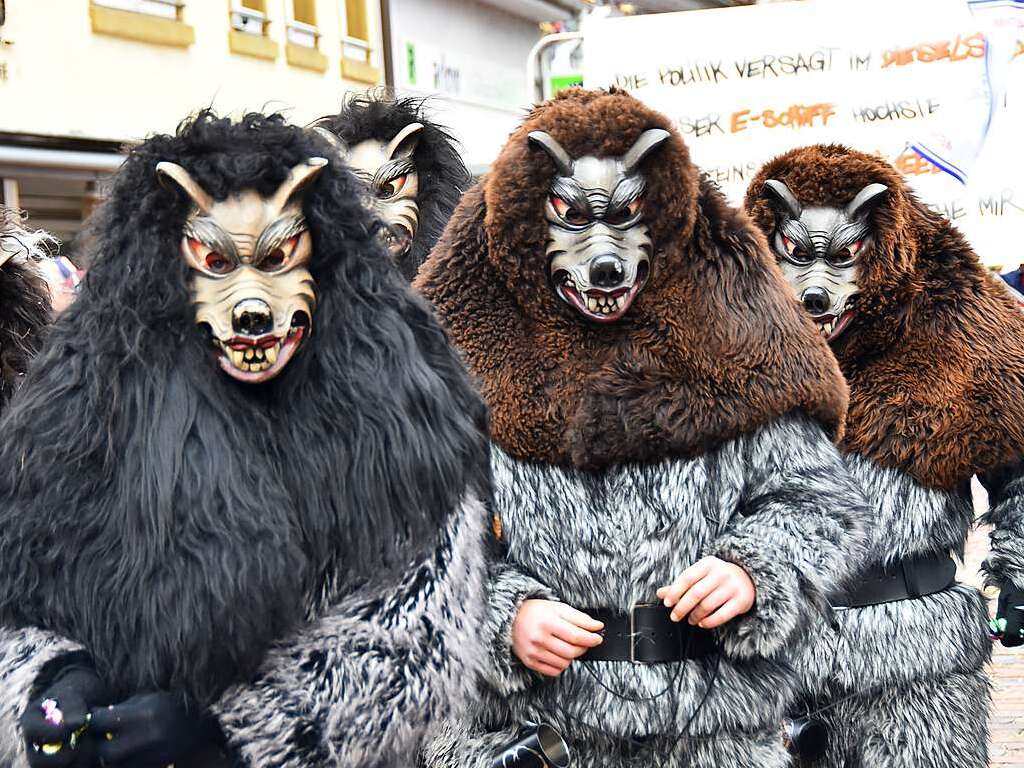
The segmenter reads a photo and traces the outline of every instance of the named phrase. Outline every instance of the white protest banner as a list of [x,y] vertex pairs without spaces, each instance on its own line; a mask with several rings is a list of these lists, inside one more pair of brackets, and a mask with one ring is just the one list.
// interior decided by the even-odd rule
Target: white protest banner
[[[698,165],[716,180],[734,203],[739,203],[751,178],[762,163],[789,148],[814,143],[841,143],[883,156],[903,172],[924,201],[944,213],[963,229],[987,263],[1013,268],[1024,259],[1024,168],[1009,131],[992,136],[993,95],[985,24],[964,0],[806,0],[798,2],[598,20],[586,26],[584,82],[587,87],[620,86],[671,118],[682,133]],[[929,148],[944,170],[920,157]],[[1010,77],[1005,93],[1012,102],[1014,81]]]

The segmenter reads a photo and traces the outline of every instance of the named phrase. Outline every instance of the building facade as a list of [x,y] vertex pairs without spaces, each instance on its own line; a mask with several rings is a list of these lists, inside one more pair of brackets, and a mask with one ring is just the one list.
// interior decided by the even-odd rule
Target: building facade
[[337,110],[346,91],[371,87],[385,81],[381,4],[373,0],[8,0],[0,38],[0,171],[5,203],[27,210],[33,225],[49,229],[65,240],[73,238],[98,197],[104,179],[121,162],[120,147],[155,132],[172,131],[183,117],[208,105],[223,113],[238,114],[245,110],[281,110],[293,121],[301,124]]

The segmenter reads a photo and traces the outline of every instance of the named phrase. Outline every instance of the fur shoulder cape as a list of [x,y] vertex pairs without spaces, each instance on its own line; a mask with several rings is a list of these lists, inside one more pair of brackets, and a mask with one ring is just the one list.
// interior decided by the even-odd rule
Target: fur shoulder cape
[[885,183],[890,192],[873,213],[874,245],[861,261],[861,292],[854,321],[834,349],[850,385],[850,404],[844,447],[887,466],[904,469],[926,486],[949,489],[977,474],[1020,459],[1024,447],[1024,315],[1003,285],[982,266],[963,236],[943,217],[929,210],[915,197],[896,170],[879,158],[836,145],[821,145],[795,150],[768,162],[750,186],[745,205],[765,233],[775,228],[772,210],[759,192],[769,177],[784,181],[804,206],[845,204],[868,183]]
[[[699,179],[685,146],[666,119],[623,92],[590,92],[577,89],[536,108],[505,146],[488,177],[465,195],[436,249],[422,269],[416,285],[431,300],[457,346],[461,348],[491,410],[492,436],[502,448],[518,458],[593,469],[620,462],[651,462],[670,457],[693,457],[794,409],[804,409],[834,434],[840,431],[847,395],[835,360],[790,296],[763,238],[744,215],[728,207],[715,187]],[[625,317],[613,326],[591,327],[558,300],[548,284],[544,251],[547,227],[542,210],[555,169],[546,154],[528,145],[527,134],[535,129],[549,132],[573,157],[622,155],[643,131],[654,126],[672,131],[672,138],[645,160],[645,216],[655,248],[651,277]]]
[[337,162],[326,166],[305,194],[303,211],[314,243],[309,267],[318,297],[310,338],[278,377],[260,386],[240,384],[222,373],[196,320],[179,243],[190,203],[180,191],[160,184],[155,166],[164,159],[182,165],[215,200],[244,189],[272,194],[295,164],[330,151],[323,140],[274,116],[251,114],[236,123],[205,112],[182,126],[176,136],[154,136],[133,150],[115,177],[111,196],[99,213],[92,264],[79,297],[58,321],[0,425],[0,621],[44,627],[84,644],[115,693],[158,688],[183,691],[204,704],[253,673],[270,643],[356,585],[374,585],[434,550],[442,530],[469,491],[485,498],[489,472],[484,408],[439,325],[383,254],[353,175]]

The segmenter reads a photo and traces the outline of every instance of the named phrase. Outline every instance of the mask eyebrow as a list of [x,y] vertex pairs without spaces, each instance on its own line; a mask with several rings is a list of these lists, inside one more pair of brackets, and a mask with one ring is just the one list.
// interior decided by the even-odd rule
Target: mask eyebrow
[[184,233],[187,237],[195,239],[203,243],[207,247],[223,256],[231,259],[237,263],[239,259],[238,251],[235,243],[230,234],[226,231],[211,217],[202,216],[193,218],[187,221],[184,228]]
[[415,170],[415,165],[410,156],[389,161],[380,166],[375,173],[373,177],[372,184],[375,189],[383,186],[398,177],[411,172]]
[[308,229],[304,216],[300,213],[295,213],[280,217],[269,224],[260,235],[256,243],[253,253],[253,261],[257,262],[265,256],[288,240]]
[[551,186],[550,194],[562,199],[571,207],[593,218],[593,213],[588,196],[578,181],[570,177],[556,177]]
[[633,175],[623,178],[618,182],[609,199],[606,211],[606,215],[617,211],[626,207],[644,192],[646,187],[646,181],[641,175]]
[[869,226],[863,222],[855,221],[838,226],[833,232],[828,251],[830,257],[853,243],[866,237],[870,232]]
[[810,234],[803,223],[795,219],[786,219],[779,228],[783,235],[790,240],[807,254],[817,256],[814,244]]

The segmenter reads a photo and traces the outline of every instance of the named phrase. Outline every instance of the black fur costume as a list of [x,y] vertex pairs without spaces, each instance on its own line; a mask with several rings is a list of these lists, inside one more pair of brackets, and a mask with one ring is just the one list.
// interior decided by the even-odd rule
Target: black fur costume
[[0,205],[0,248],[15,252],[0,268],[0,413],[5,408],[32,359],[41,345],[51,314],[49,289],[43,277],[32,264],[38,255],[37,236],[22,229],[19,214]]
[[[248,115],[238,124],[203,112],[172,136],[155,136],[132,151],[97,222],[96,251],[80,297],[58,322],[0,429],[0,608],[8,630],[0,635],[3,717],[16,716],[25,699],[17,681],[66,646],[60,635],[84,646],[117,697],[152,688],[182,690],[219,713],[228,738],[256,765],[369,765],[390,749],[402,750],[418,732],[393,697],[404,695],[418,721],[445,710],[447,690],[439,679],[450,672],[459,685],[475,647],[471,637],[448,637],[472,624],[473,601],[448,589],[477,589],[476,564],[486,516],[481,504],[488,482],[484,410],[443,332],[382,253],[351,173],[332,160],[304,195],[304,213],[314,242],[310,270],[319,296],[311,337],[279,377],[261,385],[240,385],[222,373],[196,321],[179,247],[189,202],[181,191],[159,183],[154,166],[164,159],[180,164],[217,200],[243,189],[272,193],[295,164],[328,152],[321,139],[274,116]],[[215,705],[226,686],[255,678],[249,697],[303,696],[343,674],[330,663],[349,640],[374,659],[376,667],[348,650],[348,662],[359,662],[342,695],[322,690],[323,711],[281,703],[261,712],[239,688]],[[363,723],[380,722],[381,733],[349,733],[337,705],[362,702]],[[269,646],[312,617],[321,620],[284,642],[265,660]],[[13,753],[6,722],[0,726],[0,762]],[[434,643],[449,644],[443,661],[421,659]],[[280,669],[310,678],[293,686],[278,675]],[[362,758],[353,742],[371,742]]]
[[349,97],[337,115],[323,117],[313,125],[331,131],[349,148],[369,138],[389,142],[402,128],[417,121],[424,126],[413,157],[419,174],[419,192],[417,196],[420,214],[419,225],[410,250],[399,267],[407,279],[411,281],[441,235],[464,190],[469,187],[472,178],[454,144],[454,139],[439,125],[426,117],[425,100],[414,98],[396,98],[383,88]]

